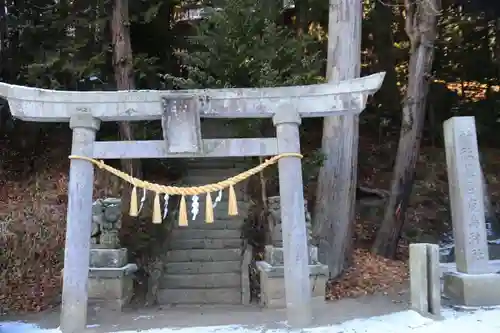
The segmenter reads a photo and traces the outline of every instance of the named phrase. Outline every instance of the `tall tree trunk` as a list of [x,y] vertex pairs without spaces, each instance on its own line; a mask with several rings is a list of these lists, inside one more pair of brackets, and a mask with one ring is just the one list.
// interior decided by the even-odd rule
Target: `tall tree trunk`
[[[135,88],[133,73],[133,59],[129,27],[130,26],[128,4],[128,0],[115,0],[114,3],[111,28],[113,48],[114,48],[113,59],[114,75],[117,90],[131,90]],[[130,230],[135,223],[135,218],[129,216],[128,211],[130,204],[130,197],[132,188],[129,184],[125,184],[121,193],[122,205],[122,229],[125,231]],[[121,165],[123,171],[138,178],[142,178],[142,167],[139,159],[121,160]],[[134,132],[133,125],[128,122],[119,122],[119,129],[120,139],[128,141],[134,140]]]
[[[115,73],[115,79],[118,90],[130,90],[135,89],[133,73],[133,60],[129,28],[130,26],[128,7],[128,0],[115,0],[112,22],[112,30],[114,50],[114,55],[113,62]],[[154,235],[160,235],[151,237],[147,245],[148,250],[136,248],[135,258],[142,270],[146,272],[146,279],[141,281],[141,284],[146,286],[146,290],[141,290],[145,293],[145,306],[157,305],[157,295],[159,288],[160,279],[163,273],[164,262],[163,257],[166,252],[165,244],[163,235],[167,233],[168,226],[167,222],[162,224],[153,226],[148,230]],[[122,192],[123,220],[123,229],[133,230],[137,230],[137,220],[128,215],[128,208],[130,205],[130,193],[131,187],[129,186]],[[126,172],[139,178],[143,178],[142,168],[139,159],[133,160],[122,160],[122,167]],[[134,140],[134,133],[132,125],[127,122],[121,122],[119,125],[121,140]],[[149,218],[152,213],[150,200],[147,200],[142,211],[141,218]]]
[[[117,90],[131,90],[135,89],[133,73],[133,59],[129,29],[130,25],[129,17],[128,0],[115,0],[114,5],[112,19],[112,41],[114,49],[113,63],[116,86]],[[137,177],[141,176],[142,172],[139,160],[121,160],[122,168],[128,173]],[[119,125],[120,136],[122,140],[134,140],[134,133],[132,125],[128,122],[120,122]]]
[[419,155],[420,143],[424,124],[427,93],[429,88],[429,79],[431,74],[434,51],[434,44],[437,34],[437,18],[440,8],[440,0],[405,0],[406,24],[405,29],[410,41],[409,81],[403,108],[402,123],[400,133],[400,137],[391,186],[391,195],[385,210],[384,217],[372,249],[373,252],[387,257],[395,257],[397,246],[405,219],[414,181],[416,163]]
[[[0,0],[0,7],[5,9],[0,11],[0,80],[5,81],[10,80],[7,74],[8,62],[8,47],[7,49],[8,41],[8,30],[6,10],[6,0]],[[0,130],[2,129],[3,122],[3,118],[0,112]],[[3,105],[0,105],[0,111],[1,113]]]
[[[4,54],[7,41],[7,31],[8,27],[7,24],[6,5],[6,1],[4,0],[0,0],[0,6],[3,10],[0,11],[0,55],[2,55],[0,59],[0,61],[4,62],[3,54]],[[0,63],[1,66],[4,63]]]
[[295,0],[296,17],[296,21],[295,23],[296,29],[299,34],[304,33],[308,33],[309,19],[309,0]]
[[494,62],[496,63],[497,67],[497,82],[500,81],[500,18],[499,18],[495,20],[495,35],[494,56]]
[[[328,264],[331,279],[337,277],[343,270],[352,252],[352,238],[354,227],[355,201],[357,170],[358,138],[359,120],[357,116],[339,116],[325,118],[323,128],[322,150],[326,159],[319,173],[314,214],[314,236],[319,239],[320,258]],[[362,0],[330,0],[329,16],[327,77],[330,82],[335,82],[360,77]]]
[[381,104],[384,114],[393,119],[400,119],[401,101],[400,91],[397,85],[396,62],[393,35],[393,29],[392,25],[394,21],[393,7],[385,5],[382,1],[375,1],[373,15],[374,25],[373,32],[374,48],[377,59],[377,71],[382,71],[386,72],[385,78],[380,90],[375,97],[376,101]]

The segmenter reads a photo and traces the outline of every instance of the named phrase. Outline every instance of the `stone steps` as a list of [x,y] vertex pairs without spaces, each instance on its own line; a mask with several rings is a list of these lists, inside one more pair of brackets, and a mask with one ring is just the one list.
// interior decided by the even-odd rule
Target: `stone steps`
[[241,249],[193,249],[189,250],[171,250],[167,252],[166,258],[168,262],[204,262],[227,261],[237,261],[241,260]]
[[241,168],[242,169],[230,168],[208,169],[196,169],[190,168],[186,173],[183,179],[188,178],[192,176],[202,176],[207,178],[219,178],[222,180],[236,175],[240,173],[245,171],[245,169]]
[[[247,214],[249,208],[249,204],[241,200],[238,200],[237,205],[238,211],[238,215],[234,216],[229,216],[228,213],[229,203],[223,201],[218,203],[216,207],[213,210],[214,220],[223,221],[229,220],[230,221],[238,221],[242,224]],[[191,207],[191,199],[186,200],[188,217],[188,225],[200,224],[201,223],[205,224],[205,198],[199,198],[199,211],[194,221],[192,220]],[[215,197],[212,197],[212,200],[215,200]]]
[[249,161],[242,158],[235,159],[219,158],[202,159],[196,158],[198,159],[184,159],[185,164],[188,168],[188,171],[201,169],[210,170],[214,169],[218,170],[223,169],[243,169],[247,166]]
[[241,274],[238,272],[234,273],[221,273],[199,274],[167,274],[161,282],[160,287],[162,289],[202,289],[225,288],[241,288]]
[[241,249],[243,241],[239,238],[231,238],[213,239],[207,238],[205,239],[194,239],[178,240],[174,239],[170,241],[170,249],[173,250],[206,249]]
[[[188,221],[188,226],[181,227],[175,224],[170,235],[169,250],[166,255],[165,273],[160,282],[160,289],[158,293],[159,304],[181,305],[228,304],[242,304],[242,252],[244,243],[241,237],[241,232],[249,207],[249,203],[245,202],[245,186],[242,184],[234,187],[238,200],[238,216],[228,216],[228,190],[223,191],[222,199],[214,209],[214,223],[205,223],[205,195],[199,196],[199,212],[196,219]],[[183,179],[184,186],[209,184],[224,180],[239,173],[244,170],[231,167],[194,168],[190,164]],[[188,215],[192,218],[190,197],[187,202]],[[217,198],[218,191],[211,193],[212,202]],[[198,165],[203,166],[204,162]]]
[[[204,218],[198,218],[195,220],[188,220],[188,226],[179,226],[178,223],[174,223],[173,230],[209,230],[241,230],[244,224],[243,216],[236,216],[231,218],[227,217],[227,213],[225,213],[227,218],[222,220],[219,216],[215,216],[217,220],[212,223],[206,223]],[[208,238],[212,238],[210,235]],[[219,238],[218,236],[213,238]],[[219,215],[224,215],[223,213]],[[231,238],[230,236],[226,238]]]
[[205,159],[196,158],[192,159],[183,159],[188,171],[201,169],[208,170],[217,169],[215,170],[226,169],[242,169],[246,168],[248,164],[248,160],[245,160],[245,158],[213,158]]
[[[214,239],[239,238],[241,235],[241,231],[237,229],[208,229],[208,226],[205,230],[201,225],[196,228],[190,227],[175,227],[171,232],[171,239],[174,240],[206,239]],[[216,222],[213,223],[216,224]]]
[[161,289],[158,293],[158,300],[160,304],[183,305],[207,305],[216,304],[237,305],[242,303],[241,288],[216,288],[214,289]]
[[[189,187],[194,186],[200,186],[209,184],[213,184],[224,180],[227,178],[219,178],[209,179],[205,177],[202,176],[198,177],[188,177],[183,179],[181,186]],[[245,189],[246,187],[244,182],[234,185],[235,194],[238,200],[243,200],[245,196]],[[222,199],[221,203],[226,202],[227,204],[228,198],[228,189],[224,189],[223,192]],[[212,201],[213,199],[214,201],[218,194],[218,190],[211,192]],[[200,201],[205,198],[205,194],[200,196]]]
[[[227,179],[237,174],[237,173],[233,175],[218,176],[214,175],[213,177],[208,177],[204,175],[200,175],[196,174],[190,175],[183,177],[182,182],[184,184],[191,185],[189,184],[198,185],[203,185],[207,184],[216,183]],[[235,191],[244,189],[244,182],[241,183],[239,183],[234,186]]]
[[166,264],[166,274],[202,274],[225,273],[239,273],[241,269],[241,261],[218,261],[216,262],[171,262]]

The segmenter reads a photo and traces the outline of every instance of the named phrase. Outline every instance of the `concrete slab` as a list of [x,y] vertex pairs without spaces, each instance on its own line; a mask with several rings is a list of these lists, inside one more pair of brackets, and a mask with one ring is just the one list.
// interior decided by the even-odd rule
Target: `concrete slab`
[[[265,327],[270,329],[279,327],[283,327],[286,316],[286,309],[264,309],[257,306],[230,305],[206,306],[184,306],[131,309],[123,313],[115,313],[106,311],[101,308],[89,308],[88,317],[88,332],[98,333],[124,331],[131,331],[170,327],[171,328],[196,327],[219,325],[247,325],[251,327],[260,327],[259,332]],[[314,320],[312,327],[331,325],[358,318],[366,318],[406,310],[408,306],[409,291],[406,285],[393,291],[351,299],[344,299],[327,303],[321,298],[314,299],[312,305]],[[13,317],[3,317],[2,320],[20,320],[37,324],[45,328],[55,328],[59,326],[59,308],[34,315]]]
[[460,305],[471,306],[495,306],[500,305],[500,274],[495,273],[485,274],[468,274],[456,272],[449,272],[444,274],[444,294]]

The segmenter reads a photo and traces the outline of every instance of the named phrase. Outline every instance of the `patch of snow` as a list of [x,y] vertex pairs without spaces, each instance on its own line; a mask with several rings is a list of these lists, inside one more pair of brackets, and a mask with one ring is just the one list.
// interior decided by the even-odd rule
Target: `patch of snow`
[[155,317],[151,315],[141,315],[139,316],[138,316],[133,319],[134,321],[142,319],[151,319]]
[[500,239],[491,239],[493,240],[488,240],[488,243],[491,244],[496,245],[500,245]]
[[[462,333],[478,332],[485,333],[500,333],[500,307],[475,309],[476,308],[444,309],[442,313],[443,320],[437,321],[424,317],[413,311],[404,311],[382,316],[347,321],[341,324],[307,329],[300,331],[306,333],[441,333],[445,332]],[[288,329],[267,329],[263,327],[248,327],[237,325],[218,326],[185,328],[160,328],[140,331],[146,333],[278,333],[295,332]],[[42,329],[32,324],[17,322],[0,323],[0,333],[61,333],[59,329]],[[116,333],[135,333],[139,331],[121,331]]]
[[[226,325],[222,326],[197,327],[185,328],[159,328],[140,331],[120,331],[119,333],[135,333],[139,332],[148,333],[262,333],[264,332],[269,333],[273,332],[270,330],[266,330],[262,327],[256,328],[255,327],[249,328],[244,326],[238,325]],[[279,332],[288,332],[283,330],[282,330]],[[119,332],[111,332],[113,333],[117,333]]]
[[59,329],[40,329],[37,325],[28,323],[18,322],[0,322],[0,333],[61,333]]

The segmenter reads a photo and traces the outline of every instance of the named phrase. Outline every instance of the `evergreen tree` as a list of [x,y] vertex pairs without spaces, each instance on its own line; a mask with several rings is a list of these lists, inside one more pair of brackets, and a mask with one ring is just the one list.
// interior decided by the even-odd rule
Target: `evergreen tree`
[[218,9],[213,8],[195,28],[195,34],[189,37],[187,49],[176,52],[181,64],[182,77],[166,75],[166,79],[177,88],[189,88],[202,87],[206,88],[227,87],[264,87],[315,83],[323,79],[321,75],[323,60],[320,56],[320,45],[308,34],[299,34],[289,27],[278,24],[283,20],[281,1],[259,0],[223,0]]

